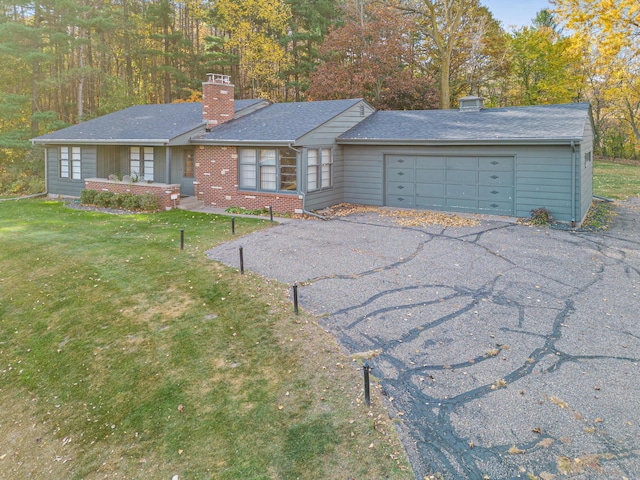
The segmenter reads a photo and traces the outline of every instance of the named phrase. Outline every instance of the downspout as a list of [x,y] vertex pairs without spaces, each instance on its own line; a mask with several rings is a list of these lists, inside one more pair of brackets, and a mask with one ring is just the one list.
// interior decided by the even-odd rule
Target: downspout
[[575,214],[576,202],[575,198],[576,194],[576,156],[575,158],[576,150],[576,146],[575,141],[571,141],[572,154],[571,159],[572,159],[571,174],[572,181],[571,198],[571,216],[572,214],[571,223],[571,227],[574,228],[576,227],[576,218]]
[[[326,221],[326,218],[313,212],[307,210],[305,206],[306,202],[306,195],[304,191],[303,192],[300,188],[295,192],[301,196],[302,196],[302,209],[303,213]],[[288,144],[288,148],[297,152],[300,156],[300,166],[302,167],[302,155],[303,151],[294,148],[292,144]],[[298,182],[298,185],[302,184],[302,182]],[[300,175],[300,179],[302,180],[302,175]]]

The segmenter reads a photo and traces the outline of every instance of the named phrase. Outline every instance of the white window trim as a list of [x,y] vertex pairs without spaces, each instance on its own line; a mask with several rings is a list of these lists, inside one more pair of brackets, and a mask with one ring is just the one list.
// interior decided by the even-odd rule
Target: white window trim
[[130,176],[136,175],[139,180],[150,181],[154,181],[154,170],[155,154],[154,147],[149,147],[131,146],[129,149],[129,172]]
[[[332,147],[315,147],[307,149],[307,191],[311,192],[315,192],[332,188],[334,183],[333,167],[334,161],[333,162],[334,152]],[[311,176],[311,172],[314,172],[316,187],[312,188],[309,181]],[[314,152],[315,160],[316,164],[309,164],[309,156],[311,152]],[[324,174],[328,171],[328,175]]]
[[[238,148],[238,189],[242,191],[250,191],[270,193],[292,194],[297,193],[298,175],[299,168],[297,154],[296,157],[296,190],[281,190],[282,178],[282,167],[279,149],[287,147],[271,147],[267,148],[255,147],[247,147],[245,148]],[[265,188],[262,183],[267,181],[274,184],[274,188]],[[256,173],[243,177],[244,173],[252,170]],[[266,173],[270,170],[274,170],[274,172]]]
[[59,149],[59,178],[73,181],[82,179],[81,148],[80,146],[61,146]]

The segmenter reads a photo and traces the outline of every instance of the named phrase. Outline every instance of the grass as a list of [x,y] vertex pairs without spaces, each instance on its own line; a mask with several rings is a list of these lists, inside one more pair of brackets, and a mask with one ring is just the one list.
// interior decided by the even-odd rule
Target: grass
[[636,197],[640,196],[640,161],[603,159],[597,158],[594,163],[593,186],[594,194],[611,199],[623,200],[629,197]]
[[[250,479],[413,478],[389,417],[374,397],[371,409],[363,403],[360,367],[345,357],[337,343],[307,315],[293,316],[287,286],[216,264],[205,257],[205,249],[232,237],[229,218],[179,210],[154,214],[116,215],[68,209],[56,201],[0,202],[0,405],[0,478],[57,478],[74,479],[127,478]],[[236,233],[243,234],[269,225],[262,219],[236,219]],[[185,249],[180,251],[180,229],[185,229]]]

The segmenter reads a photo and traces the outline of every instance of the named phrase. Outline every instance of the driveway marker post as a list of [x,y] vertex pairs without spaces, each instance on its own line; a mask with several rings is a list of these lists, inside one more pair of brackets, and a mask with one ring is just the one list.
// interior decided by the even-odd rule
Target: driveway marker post
[[231,218],[231,225],[232,235],[235,235],[235,218],[233,215]]
[[273,210],[271,205],[267,208],[269,209],[270,219],[271,223],[273,223]]
[[184,229],[181,229],[180,232],[180,249],[183,250],[184,250]]
[[299,314],[298,303],[298,287],[297,283],[293,283],[293,296],[294,308],[294,312],[297,316]]
[[243,248],[241,245],[239,248],[239,249],[240,271],[241,272],[239,273],[244,274],[244,267],[243,252]]
[[364,395],[367,406],[370,406],[370,379],[369,375],[371,368],[367,363],[363,363],[364,381]]

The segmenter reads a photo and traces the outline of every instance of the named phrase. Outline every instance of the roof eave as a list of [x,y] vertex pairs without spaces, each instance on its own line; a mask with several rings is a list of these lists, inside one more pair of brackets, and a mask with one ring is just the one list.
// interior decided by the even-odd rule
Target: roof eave
[[195,145],[228,146],[262,146],[266,145],[277,146],[282,146],[295,145],[297,140],[235,140],[228,139],[223,140],[201,139],[191,139],[191,143]]
[[420,140],[398,139],[375,139],[371,138],[363,139],[344,139],[338,138],[336,143],[344,145],[412,145],[435,146],[461,146],[468,145],[472,146],[481,145],[571,145],[572,142],[579,143],[584,139],[576,136],[575,138],[550,139],[540,138],[506,139],[475,139],[463,140],[459,139],[451,140]]
[[31,142],[35,145],[131,145],[135,146],[139,145],[154,146],[165,146],[172,141],[168,139],[91,139],[31,139]]

